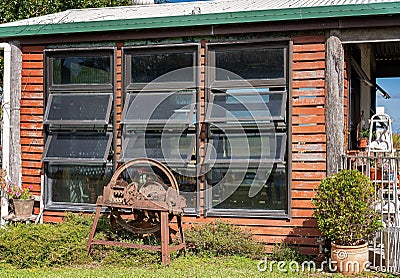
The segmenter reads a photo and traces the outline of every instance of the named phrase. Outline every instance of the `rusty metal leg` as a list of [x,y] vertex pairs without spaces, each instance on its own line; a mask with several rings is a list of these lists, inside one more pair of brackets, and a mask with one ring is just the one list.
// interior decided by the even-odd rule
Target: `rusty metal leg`
[[162,262],[165,266],[169,264],[169,229],[168,212],[166,211],[161,211],[161,246],[162,258]]
[[91,230],[88,240],[87,245],[87,251],[89,254],[91,246],[94,236],[97,226],[98,221],[100,216],[101,208],[103,208],[99,205],[97,205],[96,211],[93,224]]
[[175,216],[177,217],[177,222],[179,230],[181,243],[185,243],[184,235],[183,231],[182,222],[182,217],[179,215]]
[[180,236],[180,241],[181,241],[180,243],[184,245],[183,248],[183,252],[185,256],[186,254],[186,247],[184,235],[182,224],[182,216],[180,215],[175,216],[177,217],[177,222],[179,230]]

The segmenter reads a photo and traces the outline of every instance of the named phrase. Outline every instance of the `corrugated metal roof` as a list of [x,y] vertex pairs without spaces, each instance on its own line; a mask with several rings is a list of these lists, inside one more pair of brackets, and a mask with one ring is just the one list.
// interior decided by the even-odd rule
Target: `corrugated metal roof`
[[397,0],[234,0],[216,0],[212,1],[206,1],[162,4],[140,5],[102,8],[80,9],[74,9],[59,13],[8,23],[0,25],[0,27],[7,26],[18,26],[42,24],[42,25],[78,22],[87,22],[111,20],[117,20],[147,18],[164,17],[178,16],[198,14],[211,14],[236,12],[299,8],[363,4],[400,2]]
[[0,38],[23,36],[94,32],[104,31],[135,30],[157,28],[198,26],[239,23],[264,22],[278,21],[358,16],[368,16],[400,14],[400,0],[388,0],[234,0],[215,0],[209,1],[129,6],[78,10],[72,10],[0,25]]

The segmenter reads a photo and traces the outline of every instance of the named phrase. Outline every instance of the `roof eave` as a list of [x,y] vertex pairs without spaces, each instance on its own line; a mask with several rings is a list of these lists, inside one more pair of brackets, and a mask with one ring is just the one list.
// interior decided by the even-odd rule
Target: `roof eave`
[[391,15],[400,14],[400,2],[392,2],[390,3],[358,4],[348,5],[296,8],[267,10],[206,14],[188,15],[165,17],[140,18],[116,20],[84,22],[49,24],[40,24],[20,26],[8,26],[0,27],[0,38],[22,37],[26,36],[67,34],[93,32],[97,32],[139,30],[163,28],[183,27],[248,23],[280,21],[331,18],[368,16],[381,15]]

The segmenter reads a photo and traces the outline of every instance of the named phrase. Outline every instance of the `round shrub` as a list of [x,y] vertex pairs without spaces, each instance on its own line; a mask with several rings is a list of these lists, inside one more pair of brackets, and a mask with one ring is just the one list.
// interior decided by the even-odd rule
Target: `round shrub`
[[313,202],[316,207],[314,214],[317,220],[320,231],[328,238],[336,241],[337,244],[350,246],[359,244],[375,234],[381,225],[379,214],[374,209],[375,189],[371,181],[364,175],[356,170],[341,170],[340,172],[324,179],[320,184]]
[[265,249],[263,244],[253,240],[251,233],[239,227],[223,221],[218,220],[213,223],[201,224],[193,226],[192,229],[185,232],[185,240],[190,250],[198,254],[201,254],[217,256],[226,256],[239,255],[257,259],[262,258],[265,254]]

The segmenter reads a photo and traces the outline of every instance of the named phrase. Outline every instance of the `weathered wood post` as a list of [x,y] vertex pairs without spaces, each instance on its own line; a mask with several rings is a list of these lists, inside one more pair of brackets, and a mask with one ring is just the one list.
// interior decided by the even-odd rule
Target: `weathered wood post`
[[341,162],[341,157],[344,152],[344,88],[344,55],[343,46],[336,32],[331,32],[326,42],[326,90],[325,113],[326,135],[326,151],[327,177],[337,172]]
[[9,165],[9,175],[12,181],[18,184],[21,184],[22,175],[20,133],[20,112],[21,90],[22,59],[22,53],[18,42],[11,42],[11,74],[10,109],[10,131],[9,146],[10,150]]

